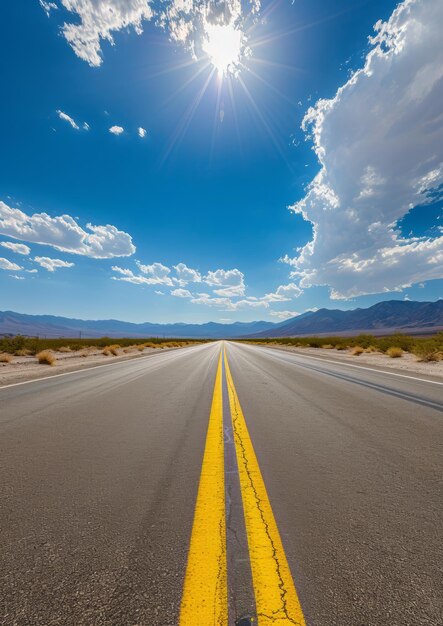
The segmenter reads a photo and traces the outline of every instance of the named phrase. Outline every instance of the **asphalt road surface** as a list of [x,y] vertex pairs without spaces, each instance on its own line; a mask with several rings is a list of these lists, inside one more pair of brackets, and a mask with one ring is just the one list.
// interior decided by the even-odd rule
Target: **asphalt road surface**
[[330,626],[441,626],[443,622],[442,532],[443,384],[420,376],[400,375],[261,347],[216,342],[0,389],[0,624],[10,626],[228,626],[236,624]]

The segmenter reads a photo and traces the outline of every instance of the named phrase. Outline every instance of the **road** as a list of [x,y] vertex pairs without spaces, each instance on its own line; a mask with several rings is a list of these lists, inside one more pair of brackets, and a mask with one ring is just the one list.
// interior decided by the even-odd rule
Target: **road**
[[295,624],[310,626],[437,626],[443,625],[442,528],[443,385],[431,380],[393,374],[266,348],[227,342],[216,342],[0,389],[0,624],[8,626],[227,626],[246,616],[257,617],[259,626]]

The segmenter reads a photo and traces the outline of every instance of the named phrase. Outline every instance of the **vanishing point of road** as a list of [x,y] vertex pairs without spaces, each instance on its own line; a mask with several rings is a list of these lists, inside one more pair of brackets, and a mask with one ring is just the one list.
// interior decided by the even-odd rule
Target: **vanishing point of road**
[[216,342],[0,388],[0,625],[9,626],[223,626],[255,624],[259,626],[441,626],[443,622],[442,531],[443,383],[420,375],[407,375],[269,348],[229,342]]

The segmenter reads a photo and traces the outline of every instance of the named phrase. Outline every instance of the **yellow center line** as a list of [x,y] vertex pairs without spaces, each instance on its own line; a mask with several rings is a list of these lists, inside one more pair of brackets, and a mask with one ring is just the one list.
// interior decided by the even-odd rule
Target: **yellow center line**
[[226,377],[232,418],[236,452],[250,558],[258,622],[259,626],[270,626],[296,624],[300,626],[306,626],[303,614],[272,509],[233,381],[225,348],[224,353]]
[[220,351],[215,383],[195,511],[180,613],[180,626],[227,626],[228,622],[226,544],[224,465],[223,405],[222,394],[222,355]]

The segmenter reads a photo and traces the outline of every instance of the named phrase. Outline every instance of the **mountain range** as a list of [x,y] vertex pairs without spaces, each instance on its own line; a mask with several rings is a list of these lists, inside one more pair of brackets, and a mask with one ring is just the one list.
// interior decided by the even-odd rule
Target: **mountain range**
[[359,308],[347,311],[322,308],[314,312],[293,318],[274,327],[254,334],[255,337],[282,337],[325,334],[357,334],[363,332],[368,332],[374,334],[387,334],[393,332],[416,333],[436,332],[443,328],[443,299],[435,302],[422,302],[393,300],[378,303],[368,308]]
[[323,308],[314,312],[308,312],[280,323],[260,321],[224,324],[213,322],[198,324],[177,323],[169,324],[149,323],[134,323],[115,320],[84,320],[48,315],[33,315],[17,313],[12,311],[0,312],[0,335],[17,335],[55,337],[124,337],[145,338],[155,336],[194,338],[211,338],[215,339],[249,337],[279,337],[326,334],[356,334],[360,332],[369,332],[375,334],[386,334],[392,332],[419,333],[434,332],[443,329],[443,300],[432,302],[421,302],[392,300],[378,303],[366,309],[360,308],[346,311]]

